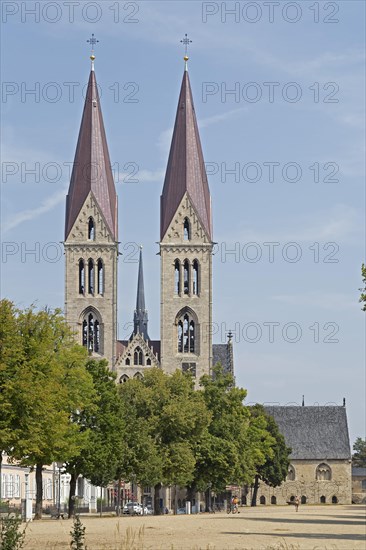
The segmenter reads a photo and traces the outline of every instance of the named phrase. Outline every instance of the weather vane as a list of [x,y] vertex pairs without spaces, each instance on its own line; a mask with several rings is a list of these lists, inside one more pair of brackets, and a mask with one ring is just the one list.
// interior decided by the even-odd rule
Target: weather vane
[[187,71],[187,62],[189,59],[188,54],[187,56],[188,51],[188,47],[191,42],[192,44],[192,40],[189,39],[187,33],[185,33],[185,36],[180,42],[184,45],[185,49],[185,54],[184,58],[185,64],[185,68]]
[[94,34],[93,32],[91,38],[87,40],[87,44],[88,42],[91,46],[91,57],[94,57],[95,59],[94,52],[94,46],[100,41],[95,38]]

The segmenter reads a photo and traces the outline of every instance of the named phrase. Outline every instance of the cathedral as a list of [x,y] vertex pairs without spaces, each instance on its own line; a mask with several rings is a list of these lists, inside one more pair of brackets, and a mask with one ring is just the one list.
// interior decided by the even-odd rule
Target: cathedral
[[66,266],[65,287],[65,317],[75,331],[79,342],[86,347],[91,357],[107,359],[112,370],[116,372],[118,382],[122,383],[133,377],[141,377],[147,367],[159,367],[169,374],[178,369],[191,374],[197,385],[202,375],[210,373],[213,365],[220,361],[226,371],[233,373],[233,353],[230,335],[227,344],[212,344],[212,222],[211,199],[187,66],[188,57],[185,57],[185,65],[165,179],[160,203],[161,325],[160,340],[151,340],[148,329],[148,314],[145,303],[142,250],[140,250],[134,329],[128,341],[119,341],[117,337],[118,203],[111,167],[92,55],[92,64],[69,189],[66,202],[65,237],[64,241]]

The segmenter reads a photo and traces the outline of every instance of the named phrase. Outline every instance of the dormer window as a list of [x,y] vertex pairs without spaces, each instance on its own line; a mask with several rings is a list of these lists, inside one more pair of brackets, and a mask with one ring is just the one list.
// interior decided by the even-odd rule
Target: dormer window
[[90,217],[88,221],[88,239],[91,240],[95,240],[95,228],[94,221],[92,217]]
[[191,239],[190,224],[189,219],[187,218],[184,219],[183,228],[183,236],[184,240],[189,240]]

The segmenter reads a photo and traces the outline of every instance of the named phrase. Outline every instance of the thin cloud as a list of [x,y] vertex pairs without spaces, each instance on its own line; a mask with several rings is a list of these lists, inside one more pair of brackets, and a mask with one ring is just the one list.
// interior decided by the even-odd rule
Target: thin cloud
[[52,209],[59,204],[64,201],[67,193],[67,187],[64,187],[63,189],[45,199],[39,207],[33,209],[29,209],[21,211],[17,213],[7,222],[5,222],[2,228],[2,232],[5,233],[14,228],[27,221],[35,220]]

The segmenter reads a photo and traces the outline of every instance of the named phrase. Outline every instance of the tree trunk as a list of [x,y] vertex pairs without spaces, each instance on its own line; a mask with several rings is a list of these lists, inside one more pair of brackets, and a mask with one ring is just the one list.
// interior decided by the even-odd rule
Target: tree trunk
[[68,508],[68,517],[69,519],[75,516],[75,500],[76,490],[77,480],[78,476],[74,470],[70,475],[69,495]]
[[255,475],[255,480],[253,492],[251,505],[252,507],[256,506],[257,502],[257,496],[259,485],[259,475]]
[[160,490],[162,486],[161,483],[159,483],[154,486],[154,515],[161,515],[162,512],[160,506]]
[[36,467],[36,471],[35,475],[36,479],[36,495],[35,514],[34,518],[35,520],[42,519],[43,492],[42,475],[43,464],[37,464]]

